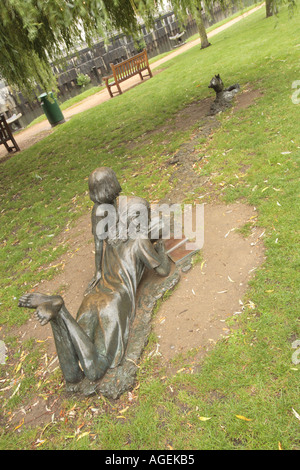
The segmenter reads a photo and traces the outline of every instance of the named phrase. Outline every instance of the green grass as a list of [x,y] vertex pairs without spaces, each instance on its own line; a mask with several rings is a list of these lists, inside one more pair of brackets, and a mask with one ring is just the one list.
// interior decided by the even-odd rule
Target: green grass
[[[1,165],[1,323],[9,350],[8,365],[0,367],[0,377],[5,379],[7,370],[11,377],[22,378],[18,392],[2,409],[4,423],[13,409],[37,394],[43,361],[35,345],[22,343],[20,339],[9,338],[9,327],[26,321],[27,313],[17,308],[17,298],[35,284],[56,272],[41,269],[57,257],[67,246],[57,246],[57,236],[91,207],[87,192],[87,177],[96,166],[109,165],[116,171],[126,195],[132,193],[157,201],[168,192],[170,167],[162,165],[188,136],[175,128],[167,143],[163,132],[157,134],[151,143],[144,141],[150,131],[161,128],[166,120],[193,101],[212,96],[207,87],[212,76],[218,72],[227,86],[238,81],[243,89],[260,89],[263,95],[251,106],[233,114],[230,110],[218,116],[221,125],[201,147],[206,164],[194,169],[201,174],[211,176],[215,196],[226,202],[238,201],[248,203],[257,208],[259,226],[265,231],[266,260],[251,283],[244,302],[251,300],[251,306],[228,322],[232,329],[231,335],[219,343],[201,363],[195,362],[192,353],[173,362],[174,374],[169,375],[158,356],[148,356],[155,347],[155,339],[152,335],[140,365],[136,389],[116,402],[110,402],[100,397],[85,399],[68,398],[64,395],[60,372],[49,377],[42,394],[61,398],[61,416],[44,428],[12,427],[1,434],[0,448],[85,449],[174,449],[275,450],[281,447],[287,450],[300,448],[299,423],[292,410],[299,412],[299,366],[292,363],[292,341],[300,338],[299,323],[299,149],[300,145],[299,130],[300,106],[291,103],[292,83],[300,78],[299,47],[299,10],[290,20],[284,8],[277,18],[265,19],[263,9],[211,39],[213,46],[200,52],[199,46],[167,62],[165,70],[152,79],[120,96],[82,114],[54,130],[50,136]],[[24,360],[25,373],[22,367],[16,372],[16,367],[24,354],[30,354],[28,361]],[[31,364],[38,373],[25,381],[30,372]],[[244,227],[244,235],[248,233],[249,227]],[[205,194],[200,188],[198,196]]]

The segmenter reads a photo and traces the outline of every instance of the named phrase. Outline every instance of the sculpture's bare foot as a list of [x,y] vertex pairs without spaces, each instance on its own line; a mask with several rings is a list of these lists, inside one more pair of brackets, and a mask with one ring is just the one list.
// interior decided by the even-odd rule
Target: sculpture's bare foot
[[51,298],[37,307],[37,309],[34,314],[36,318],[40,323],[42,326],[46,325],[49,321],[54,319],[57,315],[63,304],[63,299],[58,297],[53,296],[51,300]]
[[45,325],[47,323],[56,316],[64,303],[62,297],[58,296],[54,296],[37,293],[28,293],[30,294],[25,294],[20,298],[18,303],[19,307],[32,308],[37,309],[35,313],[36,318],[40,321],[41,325]]
[[41,294],[36,292],[34,293],[24,294],[19,300],[18,306],[20,307],[31,308],[36,308],[43,303],[49,300],[50,296],[43,294]]
[[54,296],[42,294],[41,293],[33,292],[35,293],[24,294],[19,300],[18,306],[20,307],[31,308],[36,308],[42,304],[46,302],[58,302],[61,306],[63,301],[61,297],[59,296]]

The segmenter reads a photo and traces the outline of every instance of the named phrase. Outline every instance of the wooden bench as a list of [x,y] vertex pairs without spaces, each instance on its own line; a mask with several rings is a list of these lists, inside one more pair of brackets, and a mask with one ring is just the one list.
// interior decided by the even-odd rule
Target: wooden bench
[[[152,73],[149,65],[147,53],[146,48],[142,52],[120,63],[116,64],[111,63],[110,66],[112,70],[112,74],[104,78],[106,86],[111,97],[118,93],[122,95],[122,91],[120,87],[120,83],[138,74],[139,74],[142,81],[146,75],[152,77]],[[113,93],[111,89],[114,86],[116,86],[118,91],[116,91]],[[143,76],[141,73],[146,70],[149,72]],[[115,80],[109,83],[109,80],[113,78]]]
[[[8,124],[4,115],[0,115],[0,144],[4,144],[8,152],[19,151],[20,149],[17,143],[14,138],[11,130]],[[10,141],[12,145],[10,147],[8,143],[8,142]]]

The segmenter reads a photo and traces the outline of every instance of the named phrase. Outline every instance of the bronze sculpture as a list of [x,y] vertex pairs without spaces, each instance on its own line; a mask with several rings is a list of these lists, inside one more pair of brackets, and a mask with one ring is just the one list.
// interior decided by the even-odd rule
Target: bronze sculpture
[[225,88],[222,80],[219,73],[212,78],[208,87],[213,89],[216,93],[216,97],[213,103],[211,104],[210,113],[212,115],[219,113],[232,106],[232,101],[234,97],[240,90],[240,85],[237,83],[226,88]]
[[88,287],[87,291],[95,286],[100,279],[101,275],[101,264],[103,249],[103,239],[96,234],[96,228],[100,218],[97,215],[97,211],[102,204],[111,204],[116,207],[118,197],[122,189],[117,179],[115,172],[111,168],[101,167],[96,169],[90,174],[88,182],[90,198],[94,204],[91,217],[92,221],[92,233],[94,237],[95,247],[95,274]]
[[[52,296],[38,293],[24,294],[19,301],[19,307],[36,309],[35,315],[42,326],[50,322],[52,329],[60,365],[67,384],[77,384],[85,378],[94,382],[103,378],[107,370],[118,366],[125,354],[131,324],[135,314],[137,289],[146,266],[161,276],[168,276],[170,269],[170,260],[165,251],[163,242],[159,240],[153,242],[143,232],[134,238],[119,236],[119,218],[115,233],[110,233],[109,229],[104,233],[101,223],[103,216],[99,210],[101,205],[110,204],[112,208],[117,208],[117,198],[121,189],[113,170],[105,168],[99,168],[92,173],[89,180],[90,197],[95,204],[92,213],[92,230],[95,240],[95,274],[78,310],[76,319],[69,313],[61,296],[57,295]],[[127,227],[136,220],[136,207],[144,208],[149,211],[149,204],[143,198],[131,197],[118,207],[121,220],[126,220]],[[99,234],[99,224],[101,229]]]

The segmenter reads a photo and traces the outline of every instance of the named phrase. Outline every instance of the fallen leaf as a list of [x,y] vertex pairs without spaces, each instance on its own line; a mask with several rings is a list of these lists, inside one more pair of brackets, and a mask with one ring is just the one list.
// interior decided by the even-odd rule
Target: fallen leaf
[[23,418],[19,425],[14,428],[14,432],[15,431],[21,427],[24,423],[24,418]]
[[15,390],[11,396],[10,399],[17,393],[20,387],[21,383],[21,381],[17,386]]
[[241,415],[235,415],[237,418],[245,421],[252,421],[252,419],[247,418]]
[[38,439],[36,442],[36,447],[37,447],[41,446],[44,442],[46,442],[47,439],[41,440]]
[[129,408],[129,406],[126,407],[120,411],[119,410],[119,414],[120,412],[121,414],[126,412]]
[[201,417],[198,417],[200,421],[207,421],[211,419],[211,417],[205,417],[199,416]]
[[235,230],[235,228],[230,229],[225,235],[224,238],[228,238],[227,237],[230,233],[231,232]]
[[279,450],[283,450],[282,447],[281,443],[279,441],[278,444],[278,448]]
[[76,430],[75,435],[78,435],[80,430],[84,425],[84,423],[82,423]]
[[21,362],[16,366],[15,370],[15,374],[16,373],[20,370],[22,366],[22,362]]
[[292,408],[293,413],[298,420],[300,421],[300,415]]
[[87,432],[85,432],[83,433],[78,436],[76,441],[78,441],[84,437],[89,435],[91,433]]

